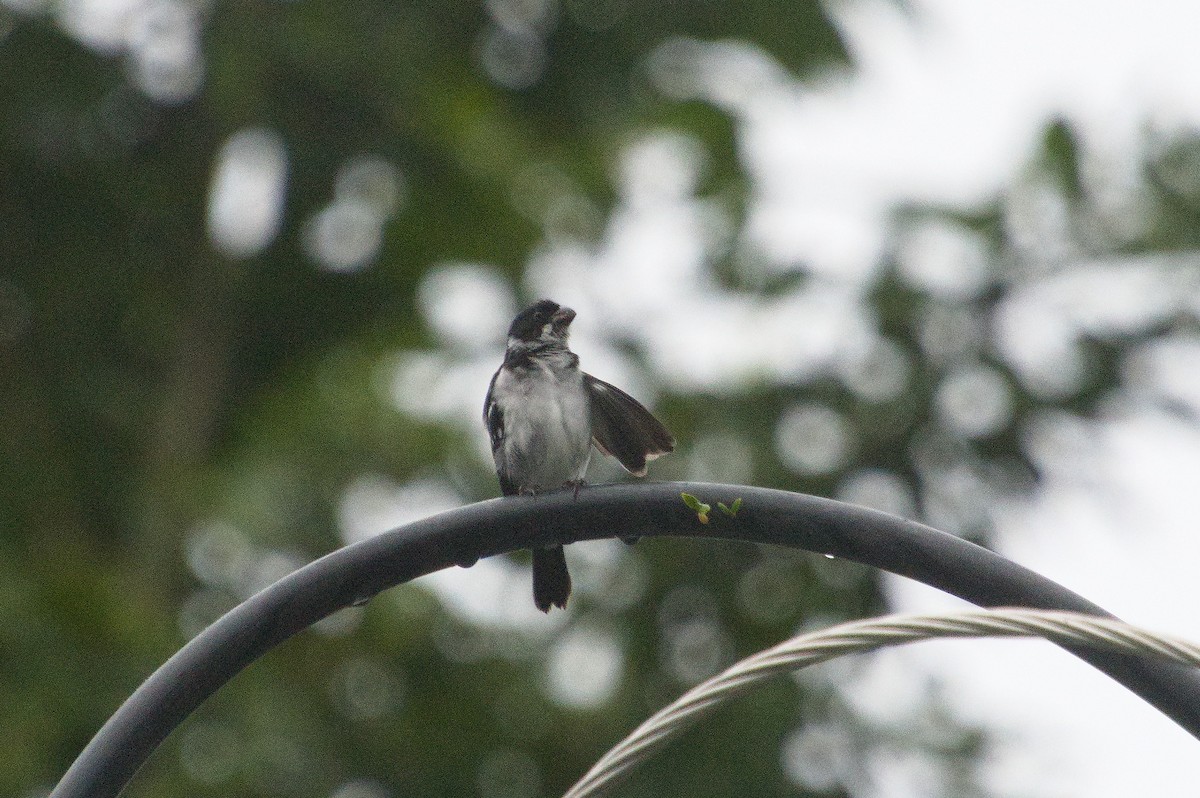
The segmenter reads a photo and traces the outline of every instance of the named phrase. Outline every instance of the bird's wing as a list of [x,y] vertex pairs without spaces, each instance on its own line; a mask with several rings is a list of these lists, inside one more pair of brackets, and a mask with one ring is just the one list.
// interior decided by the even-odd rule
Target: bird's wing
[[518,486],[511,481],[501,464],[502,458],[497,457],[497,452],[503,447],[505,439],[504,415],[503,410],[499,403],[495,398],[494,389],[500,370],[493,375],[486,397],[483,412],[483,420],[488,431],[492,450],[497,469],[497,475],[503,495],[512,495],[518,492]]
[[592,442],[601,453],[615,457],[627,471],[639,477],[645,475],[647,461],[673,451],[675,442],[668,430],[639,402],[619,388],[585,373],[583,377],[591,412]]
[[483,410],[483,420],[489,434],[492,451],[498,450],[504,439],[504,426],[503,411],[496,399],[494,393],[495,384],[500,373],[498,369],[490,381]]

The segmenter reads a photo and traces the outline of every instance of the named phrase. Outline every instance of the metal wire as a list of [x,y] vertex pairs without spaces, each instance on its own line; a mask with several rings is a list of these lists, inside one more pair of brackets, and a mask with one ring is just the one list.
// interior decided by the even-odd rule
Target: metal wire
[[795,637],[744,659],[718,675],[694,687],[642,724],[600,758],[593,767],[564,794],[564,798],[595,798],[709,712],[733,698],[746,693],[766,678],[845,655],[934,638],[1040,636],[1058,644],[1079,645],[1158,657],[1186,665],[1200,666],[1200,646],[1182,639],[1153,633],[1114,619],[1070,612],[1004,608],[941,614],[896,615],[851,622]]

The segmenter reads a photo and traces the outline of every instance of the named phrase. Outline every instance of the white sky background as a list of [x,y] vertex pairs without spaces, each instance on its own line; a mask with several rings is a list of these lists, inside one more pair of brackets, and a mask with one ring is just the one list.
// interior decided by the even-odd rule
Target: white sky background
[[[908,19],[887,2],[835,3],[858,68],[851,80],[837,79],[803,97],[764,96],[745,105],[747,160],[762,189],[754,234],[781,260],[814,258],[833,275],[864,261],[864,241],[882,241],[886,209],[906,199],[958,207],[996,196],[1025,163],[1047,121],[1060,114],[1081,132],[1086,152],[1120,181],[1133,179],[1134,151],[1145,128],[1174,130],[1200,127],[1200,3],[1111,0],[1077,2],[917,0]],[[1200,478],[1200,432],[1167,417],[1133,407],[1067,445],[1036,501],[1000,514],[995,545],[1000,551],[1136,623],[1200,640],[1196,570],[1200,557],[1200,535],[1192,504]],[[916,682],[906,670],[919,667],[938,675],[964,717],[999,731],[1001,754],[988,768],[992,790],[1003,796],[1193,795],[1197,785],[1197,741],[1111,681],[1044,643],[960,642],[913,646],[888,661],[897,670],[882,681],[901,691]],[[895,610],[923,610],[954,606],[957,600],[897,578],[889,587]],[[814,220],[806,229],[788,223],[798,217]],[[895,692],[886,689],[873,700],[890,701]]]
[[[994,549],[1072,589],[1127,620],[1155,630],[1200,640],[1195,568],[1200,559],[1200,541],[1190,504],[1200,477],[1200,431],[1149,413],[1138,413],[1123,419],[1097,423],[1092,441],[1061,457],[1036,502],[1000,513]],[[897,668],[918,667],[939,675],[963,717],[998,730],[1002,754],[989,768],[996,794],[1004,796],[1072,796],[1193,795],[1196,782],[1197,741],[1139,699],[1078,660],[1041,642],[960,642],[910,646],[894,663]],[[893,577],[888,592],[896,610],[947,610],[964,603],[919,584]],[[1089,463],[1085,474],[1079,474],[1081,462]]]

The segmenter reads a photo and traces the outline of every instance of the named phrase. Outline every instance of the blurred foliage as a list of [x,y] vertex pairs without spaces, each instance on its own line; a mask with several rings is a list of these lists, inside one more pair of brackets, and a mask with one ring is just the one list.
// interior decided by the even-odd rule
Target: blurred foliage
[[[687,39],[747,41],[794,77],[823,74],[847,59],[821,4],[750,0],[733,12],[714,4],[617,0],[194,4],[170,0],[140,8],[194,32],[202,74],[195,88],[132,45],[90,40],[62,13],[23,4],[0,6],[0,684],[0,726],[7,746],[0,793],[30,796],[51,785],[122,699],[193,632],[261,583],[341,544],[339,515],[348,487],[364,474],[448,484],[462,501],[496,495],[475,427],[403,412],[388,396],[386,368],[397,356],[444,346],[422,312],[420,289],[432,266],[486,262],[515,285],[548,233],[533,175],[566,182],[590,209],[568,223],[585,239],[597,237],[617,202],[613,163],[645,130],[674,129],[698,143],[708,160],[696,195],[719,202],[740,226],[752,188],[738,151],[737,120],[709,102],[663,95],[646,64]],[[494,629],[448,610],[434,592],[411,586],[292,641],[238,677],[171,738],[131,786],[130,796],[555,795],[630,727],[711,669],[779,640],[799,626],[882,611],[874,577],[851,565],[731,545],[646,541],[619,557],[609,585],[577,595],[569,619]],[[993,338],[1021,292],[1053,276],[1066,258],[1045,251],[1048,238],[1072,254],[1144,256],[1188,249],[1200,239],[1197,141],[1172,139],[1145,156],[1144,223],[1130,234],[1112,234],[1111,212],[1092,191],[1070,123],[1053,122],[1018,185],[986,208],[897,208],[896,235],[862,300],[886,348],[852,380],[834,368],[800,381],[755,380],[732,391],[665,390],[656,408],[681,441],[680,452],[656,464],[655,476],[727,478],[875,503],[983,539],[994,503],[1027,494],[1039,477],[1028,426],[1053,413],[1089,415],[1120,394],[1125,356],[1146,341],[1193,326],[1189,310],[1124,330],[1087,329],[1071,342],[1079,378],[1047,386],[1044,373],[1023,371]],[[975,791],[972,764],[987,742],[940,710],[936,696],[898,729],[860,719],[830,681],[784,682],[727,710],[659,758],[625,788],[625,795],[809,795],[778,753],[800,728],[837,724],[855,752],[900,751],[938,763],[947,795]],[[287,150],[287,192],[279,233],[263,251],[239,260],[213,246],[206,224],[215,165],[231,136],[249,128],[275,131]],[[395,166],[404,194],[367,266],[323,269],[305,243],[348,161],[366,154]],[[552,699],[546,667],[564,633],[604,628],[620,643],[619,685],[601,705],[574,709]],[[901,239],[931,225],[982,241],[979,282],[970,292],[938,292],[907,276]],[[826,428],[816,406],[844,422],[849,448],[830,469],[798,467],[778,441],[783,418],[805,435]],[[763,279],[747,279],[732,250],[710,264],[723,291],[766,301],[805,288],[804,264]],[[857,757],[808,792],[845,795],[870,790]],[[860,387],[900,362],[903,389],[877,395]],[[641,569],[645,592],[622,605],[603,596]],[[995,422],[972,427],[971,406],[999,395]],[[204,565],[224,556],[254,571],[227,580]],[[643,354],[637,341],[615,343],[635,364]]]

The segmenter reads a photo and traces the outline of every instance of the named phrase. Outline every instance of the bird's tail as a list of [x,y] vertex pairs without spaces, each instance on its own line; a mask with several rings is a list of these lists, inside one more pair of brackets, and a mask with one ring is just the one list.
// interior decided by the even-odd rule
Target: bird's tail
[[565,609],[571,590],[571,581],[562,545],[532,549],[533,596],[535,605],[543,612],[549,612],[552,605]]

